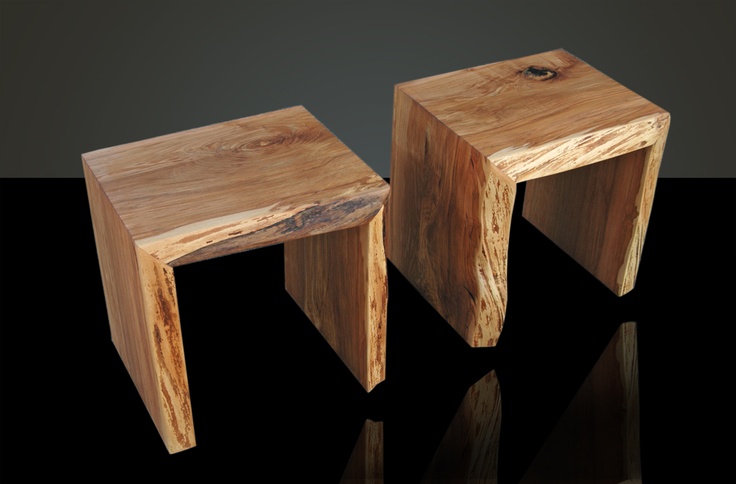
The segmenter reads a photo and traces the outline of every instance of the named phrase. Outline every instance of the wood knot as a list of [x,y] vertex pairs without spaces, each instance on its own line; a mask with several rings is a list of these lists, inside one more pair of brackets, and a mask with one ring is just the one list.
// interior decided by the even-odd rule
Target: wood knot
[[260,138],[245,144],[244,148],[247,150],[253,150],[266,149],[273,146],[277,147],[281,145],[288,144],[290,140],[287,136],[279,135],[269,137],[265,138]]
[[557,72],[551,69],[546,68],[542,67],[531,66],[522,71],[522,74],[526,77],[531,79],[543,81],[551,79],[557,76]]

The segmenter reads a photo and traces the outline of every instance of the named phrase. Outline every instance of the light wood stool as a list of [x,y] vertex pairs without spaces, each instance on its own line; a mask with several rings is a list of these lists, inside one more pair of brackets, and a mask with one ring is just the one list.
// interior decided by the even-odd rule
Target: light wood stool
[[619,296],[629,292],[634,285],[669,123],[669,114],[562,49],[523,58],[476,67],[400,84],[395,87],[390,193],[387,214],[387,257],[434,307],[472,346],[494,346],[499,339],[507,304],[507,258],[511,217],[518,182],[527,182],[522,215]]
[[109,319],[113,341],[167,447],[171,453],[195,446],[195,441],[173,267],[284,242],[286,288],[367,391],[385,378],[385,347],[387,296],[387,281],[383,239],[383,209],[389,185],[302,107],[296,107],[87,153],[82,156]]

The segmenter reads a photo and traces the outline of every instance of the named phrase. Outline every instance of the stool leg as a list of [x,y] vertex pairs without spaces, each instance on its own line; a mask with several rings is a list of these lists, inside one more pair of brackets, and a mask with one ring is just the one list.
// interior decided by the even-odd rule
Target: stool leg
[[500,336],[507,304],[507,258],[511,218],[516,191],[516,183],[491,164],[481,153],[429,114],[401,91],[395,92],[391,173],[387,225],[387,255],[393,264],[449,324],[472,346],[495,346]]
[[368,392],[385,378],[385,356],[387,301],[387,278],[385,256],[383,244],[383,208],[373,219],[364,225],[287,242],[284,244],[286,289]]
[[96,180],[88,172],[84,167],[109,321],[113,342],[140,394],[169,452],[173,453],[195,446],[195,441],[173,273],[173,269],[150,256],[137,247]]
[[523,216],[615,293],[620,296],[633,289],[645,236],[665,141],[663,136],[654,145],[611,159],[555,175],[528,181],[524,201]]
[[185,363],[173,268],[159,261],[139,249],[138,254],[139,275],[143,300],[146,325],[150,337],[149,342],[150,361],[156,372],[160,414],[154,420],[169,451],[173,453],[195,446],[195,440],[187,374]]

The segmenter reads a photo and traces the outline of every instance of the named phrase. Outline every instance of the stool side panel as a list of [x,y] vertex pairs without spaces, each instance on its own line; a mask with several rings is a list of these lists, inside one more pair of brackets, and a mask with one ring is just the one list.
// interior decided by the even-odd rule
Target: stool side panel
[[[480,288],[480,311],[478,316],[485,324],[478,324],[472,346],[495,345],[499,339],[505,317],[508,300],[508,253],[513,209],[516,197],[517,186],[492,165],[489,165],[488,177],[482,202],[483,228],[481,239],[481,252],[477,258],[476,265],[479,276]],[[490,331],[488,335],[479,334],[484,327]]]
[[[368,346],[367,351],[368,379],[365,386],[371,389],[386,378],[386,347],[388,300],[388,278],[384,239],[385,235],[384,230],[385,223],[383,206],[373,219],[366,224],[360,226],[360,238],[366,266],[367,303],[365,308]],[[373,439],[373,445],[368,447],[373,456],[372,463],[377,463],[376,458],[382,458],[382,454],[376,454],[376,443]],[[375,437],[375,433],[370,434]]]
[[156,387],[160,401],[161,412],[157,426],[168,449],[172,453],[190,448],[196,445],[181,331],[179,314],[173,268],[162,263],[139,248],[136,248],[142,297],[147,329],[150,335],[151,349],[156,377]]
[[382,237],[382,211],[373,219],[364,225],[290,241],[284,244],[286,289],[361,384],[369,391],[385,378],[385,356],[387,300],[387,277]]
[[641,214],[637,199],[642,187],[645,163],[652,148],[645,148],[634,152],[574,170],[527,182],[523,216],[615,293],[621,295],[634,287],[625,287],[619,277],[622,267],[626,267],[631,256],[638,259],[638,255],[628,253]]
[[663,157],[669,128],[669,116],[659,138],[646,152],[643,171],[641,178],[640,190],[636,199],[636,207],[637,217],[634,224],[633,233],[625,255],[625,261],[618,273],[618,279],[622,294],[630,291],[634,287],[643,250],[644,242],[652,209],[659,171]]
[[[137,246],[85,161],[84,168],[109,320],[113,342],[169,452],[173,453],[196,445],[194,436],[178,318],[172,269],[161,268],[162,264],[140,250]],[[151,314],[152,303],[158,305],[162,318],[157,314]],[[172,384],[171,373],[177,374]]]
[[[491,259],[502,255],[508,242],[509,215],[515,193],[515,184],[492,166],[480,153],[450,130],[398,87],[395,92],[391,174],[387,231],[387,256],[423,296],[472,346],[496,345],[505,312],[506,264],[492,268]],[[498,234],[498,238],[482,240],[489,230]],[[485,198],[491,196],[494,201],[486,202]]]
[[156,374],[152,357],[150,335],[146,330],[135,245],[132,239],[85,161],[84,171],[91,211],[95,238],[112,340],[124,364],[156,425],[158,426],[161,413],[161,403],[158,397]]

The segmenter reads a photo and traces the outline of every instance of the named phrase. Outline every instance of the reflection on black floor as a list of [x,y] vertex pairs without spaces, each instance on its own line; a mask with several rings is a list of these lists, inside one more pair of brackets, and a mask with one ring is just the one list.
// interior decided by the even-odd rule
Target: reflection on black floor
[[[636,338],[635,323],[638,307],[631,297],[617,298],[518,216],[512,228],[509,269],[509,307],[502,337],[496,348],[470,348],[389,263],[389,318],[387,380],[376,389],[367,406],[383,422],[384,458],[381,464],[371,459],[364,475],[353,466],[343,474],[344,481],[381,478],[386,482],[541,482],[554,477],[558,479],[578,478],[585,482],[619,482],[640,479]],[[627,429],[625,442],[618,432]]]
[[[377,482],[396,483],[490,481],[513,483],[552,480],[602,482],[733,482],[736,422],[733,300],[736,262],[736,181],[660,180],[636,286],[633,292],[619,299],[515,213],[509,249],[509,304],[501,338],[496,348],[470,348],[388,262],[387,379],[367,394],[283,288],[283,246],[275,246],[176,268],[177,288],[197,447],[169,456],[111,341],[84,184],[80,180],[0,180],[1,375],[0,478],[3,482]],[[686,254],[696,254],[697,264],[685,263]]]
[[501,391],[495,371],[492,371],[470,387],[448,428],[425,474],[423,482],[497,482],[498,466],[498,455],[501,420]]
[[629,322],[622,325],[613,337],[534,460],[521,482],[525,483],[557,481],[568,481],[604,483],[641,482],[639,409],[638,366],[636,335],[636,323]]
[[342,476],[341,482],[383,482],[384,473],[383,470],[384,450],[383,443],[384,439],[383,428],[383,423],[370,420],[366,420]]
[[[595,483],[641,482],[639,412],[638,363],[635,322],[629,322],[621,325],[613,336],[521,479],[521,483],[564,482],[569,481]],[[498,456],[501,444],[502,406],[501,389],[495,371],[490,371],[468,389],[425,471],[421,482],[454,482],[499,483]],[[383,462],[383,423],[367,420],[343,475],[342,482],[382,482],[384,477]]]

